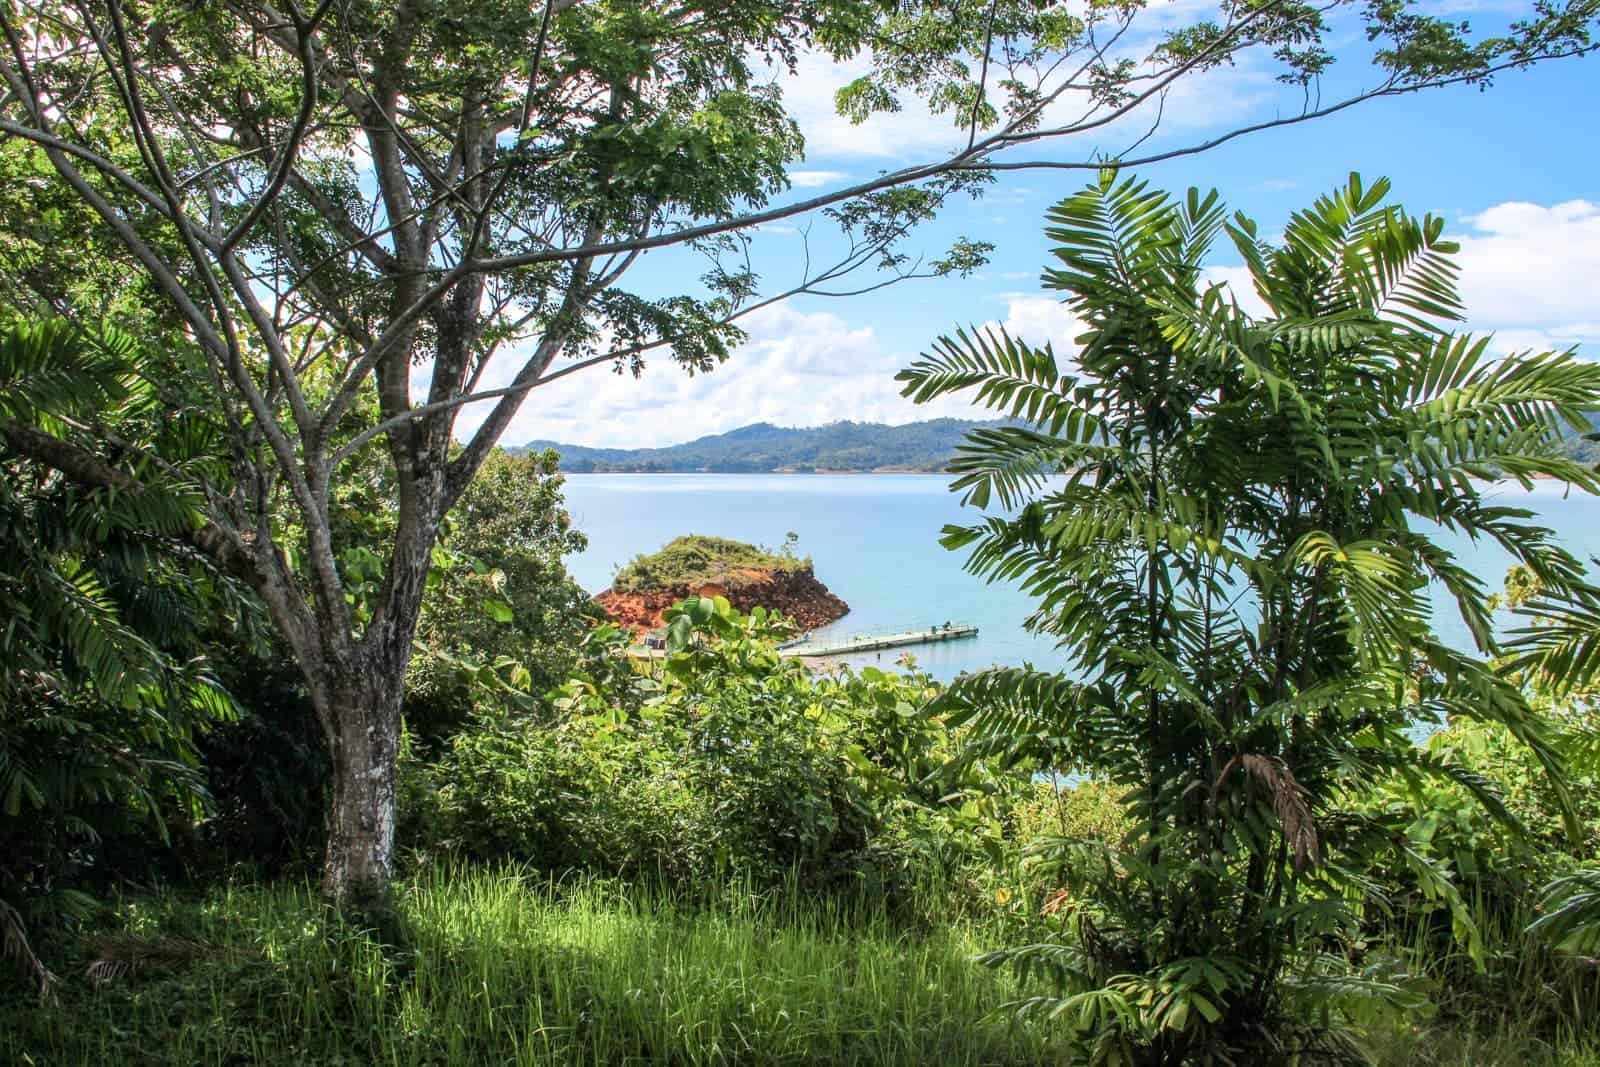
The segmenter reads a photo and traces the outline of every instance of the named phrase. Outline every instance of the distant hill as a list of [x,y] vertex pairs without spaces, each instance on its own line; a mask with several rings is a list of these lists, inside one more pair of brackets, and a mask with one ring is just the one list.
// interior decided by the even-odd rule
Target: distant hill
[[943,470],[968,430],[1004,424],[943,418],[897,426],[843,421],[815,428],[785,428],[762,422],[666,448],[628,449],[591,448],[538,439],[510,450],[521,452],[553,448],[561,454],[561,468],[568,473],[614,472],[631,473],[703,472],[736,473],[897,470],[930,472]]
[[[882,471],[943,472],[966,434],[974,428],[1001,426],[1009,420],[974,421],[943,418],[895,426],[885,424],[842,421],[818,427],[792,428],[761,422],[665,448],[623,449],[593,448],[538,439],[507,449],[515,453],[553,448],[560,454],[562,470],[571,473],[751,473],[837,471],[861,472]],[[1600,464],[1600,441],[1588,441],[1583,434],[1567,432],[1567,453],[1585,462]],[[1589,416],[1596,432],[1600,432],[1599,411]]]
[[[1567,452],[1575,459],[1592,464],[1600,464],[1600,441],[1590,441],[1587,434],[1571,431],[1566,434],[1567,442]],[[1593,431],[1600,432],[1600,412],[1590,412],[1588,416]]]

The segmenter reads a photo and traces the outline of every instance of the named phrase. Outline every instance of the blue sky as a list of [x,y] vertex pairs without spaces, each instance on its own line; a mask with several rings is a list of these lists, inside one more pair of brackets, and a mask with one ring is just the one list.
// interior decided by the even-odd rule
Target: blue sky
[[[1232,208],[1245,210],[1269,231],[1352,170],[1393,179],[1396,202],[1446,217],[1447,231],[1462,241],[1462,285],[1473,330],[1496,332],[1500,349],[1580,345],[1600,354],[1600,58],[1553,63],[1501,76],[1492,89],[1452,88],[1363,104],[1332,117],[1245,137],[1203,154],[1151,166],[1140,173],[1165,188],[1217,187]],[[1074,325],[1063,307],[1036,284],[1049,247],[1040,230],[1046,207],[1087,180],[1081,172],[1027,171],[1005,175],[979,201],[953,201],[941,218],[916,234],[907,250],[935,255],[960,234],[994,242],[991,263],[972,278],[913,282],[846,299],[800,298],[745,320],[750,339],[712,375],[690,377],[662,357],[638,380],[597,368],[534,391],[504,440],[508,444],[542,438],[589,445],[632,447],[668,444],[754,422],[812,426],[842,418],[902,422],[944,414],[976,416],[956,401],[921,409],[898,398],[892,375],[943,333],[963,324],[1002,323],[1027,339],[1069,350]],[[808,157],[796,174],[797,197],[932,157],[953,138],[944,120],[912,109],[857,128],[830,114],[832,91],[853,73],[813,59],[781,84],[807,136]],[[1170,98],[1157,146],[1180,144],[1298,108],[1298,93],[1276,85],[1265,65],[1249,61],[1198,80]],[[773,227],[756,240],[756,267],[774,286],[796,276],[800,255],[799,225]],[[629,282],[644,292],[667,292],[700,270],[679,251],[648,255]],[[1091,149],[1114,150],[1136,135],[1123,132],[1096,143],[1061,144],[1054,155],[1082,159]],[[1225,281],[1238,270],[1237,255],[1223,245],[1213,269]],[[1360,58],[1344,54],[1336,85],[1365,72]],[[825,222],[815,221],[814,248],[826,247]]]

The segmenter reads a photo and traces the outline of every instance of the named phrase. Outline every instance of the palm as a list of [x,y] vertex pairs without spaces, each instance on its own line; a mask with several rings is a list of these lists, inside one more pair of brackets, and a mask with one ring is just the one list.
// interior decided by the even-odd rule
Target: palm
[[[193,738],[206,722],[231,712],[231,704],[196,651],[208,619],[227,610],[243,622],[253,613],[230,583],[182,548],[182,536],[195,528],[193,467],[204,467],[207,457],[193,455],[194,435],[181,419],[163,419],[143,401],[132,375],[139,357],[125,337],[88,338],[58,321],[29,326],[15,323],[0,333],[0,619],[0,657],[8,667],[0,677],[0,872],[0,936],[28,959],[13,900],[35,862],[50,870],[94,835],[80,815],[92,807],[157,820],[172,800],[195,805],[200,794]],[[17,435],[69,436],[84,422],[105,419],[130,437],[157,433],[166,465],[155,471],[136,460],[94,460],[116,474],[121,490],[83,490],[9,451]]]
[[[1457,714],[1501,722],[1557,769],[1538,722],[1516,690],[1479,662],[1434,638],[1428,586],[1443,587],[1484,653],[1497,651],[1484,588],[1437,539],[1440,527],[1495,540],[1553,590],[1574,587],[1581,568],[1522,512],[1485,502],[1474,479],[1552,475],[1593,493],[1600,480],[1555,450],[1563,426],[1600,401],[1600,370],[1564,354],[1487,361],[1484,345],[1440,328],[1460,313],[1441,225],[1383,205],[1386,182],[1365,190],[1357,180],[1293,218],[1280,249],[1261,244],[1242,215],[1228,224],[1214,194],[1179,202],[1109,174],[1050,213],[1059,265],[1045,275],[1084,325],[1075,374],[1062,374],[1052,354],[999,334],[949,339],[901,375],[918,401],[964,389],[1023,424],[976,434],[952,468],[969,502],[1002,502],[1010,516],[945,530],[946,546],[972,548],[968,567],[986,578],[1020,580],[1039,603],[1030,624],[1058,638],[1072,668],[1064,676],[1002,668],[961,679],[940,702],[956,724],[971,723],[980,752],[1080,769],[1127,787],[1133,835],[1113,857],[1058,856],[1068,881],[1087,891],[1079,949],[1023,950],[998,957],[1060,966],[1075,1011],[1106,1060],[1142,1049],[1151,1062],[1250,1043],[1293,988],[1274,979],[1319,965],[1306,947],[1350,929],[1351,872],[1388,841],[1387,828],[1353,818],[1344,802],[1388,774],[1441,773],[1466,785],[1503,814],[1486,784],[1462,768],[1431,760],[1409,740],[1414,724]],[[1205,288],[1199,264],[1224,228],[1245,260],[1268,315],[1249,316],[1220,288]],[[1432,884],[1442,877],[1420,857],[1408,858]]]

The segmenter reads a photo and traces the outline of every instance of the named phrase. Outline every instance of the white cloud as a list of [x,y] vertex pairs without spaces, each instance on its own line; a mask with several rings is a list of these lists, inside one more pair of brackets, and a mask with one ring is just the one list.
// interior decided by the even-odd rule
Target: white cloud
[[789,172],[789,177],[794,186],[801,188],[817,188],[836,183],[848,177],[847,173],[834,170],[797,170]]
[[[856,326],[830,311],[805,311],[778,305],[752,315],[743,323],[750,337],[723,366],[708,375],[690,377],[667,358],[655,359],[638,379],[595,367],[534,390],[503,439],[508,445],[538,439],[607,447],[649,447],[676,443],[762,421],[791,426],[813,426],[843,419],[899,423],[938,417],[987,418],[961,396],[918,406],[901,397],[893,375],[917,355],[888,346],[871,326]],[[1063,305],[1045,296],[1010,297],[1004,326],[1009,332],[1034,344],[1053,343],[1059,357],[1070,357],[1077,323]],[[482,412],[463,414],[457,434],[472,430]]]
[[1269,310],[1255,288],[1248,268],[1241,266],[1222,266],[1206,268],[1201,274],[1205,283],[1226,285],[1233,298],[1246,313],[1253,316],[1265,316]]
[[[1575,343],[1600,346],[1600,203],[1576,200],[1547,206],[1517,201],[1502,203],[1467,219],[1473,231],[1460,237],[1461,292],[1472,329],[1496,332],[1498,349],[1562,348]],[[1600,350],[1585,354],[1600,357]]]
[[1016,295],[1008,298],[1008,311],[1006,319],[1001,324],[1009,335],[1039,348],[1048,343],[1052,345],[1059,359],[1071,356],[1076,350],[1075,337],[1083,331],[1082,325],[1065,303],[1055,298],[1035,295]]
[[809,157],[862,157],[905,160],[960,147],[961,135],[949,117],[932,115],[919,101],[906,99],[904,109],[890,116],[879,116],[859,125],[838,114],[835,101],[837,91],[871,70],[865,58],[836,63],[825,55],[813,52],[801,55],[794,75],[785,73],[778,78],[787,107],[802,129]]

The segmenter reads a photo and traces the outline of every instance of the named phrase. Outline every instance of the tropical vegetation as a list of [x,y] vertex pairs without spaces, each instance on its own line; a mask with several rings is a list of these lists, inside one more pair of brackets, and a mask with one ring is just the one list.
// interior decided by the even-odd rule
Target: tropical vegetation
[[[1061,674],[1003,666],[958,679],[931,707],[970,732],[967,759],[1043,765],[1087,774],[1123,790],[1128,832],[1120,842],[1060,840],[1039,853],[1065,882],[1072,937],[997,951],[988,958],[1051,981],[1018,1007],[1062,1018],[1092,1063],[1288,1062],[1357,1056],[1345,1027],[1373,1002],[1412,998],[1401,961],[1361,948],[1384,888],[1371,872],[1389,866],[1450,912],[1453,938],[1477,962],[1488,951],[1449,863],[1416,847],[1418,820],[1432,819],[1427,782],[1451,783],[1509,829],[1521,826],[1478,761],[1416,743],[1415,730],[1474,722],[1526,748],[1556,799],[1552,813],[1578,845],[1584,837],[1553,726],[1489,659],[1502,652],[1486,587],[1437,540],[1444,529],[1496,541],[1557,600],[1584,592],[1583,567],[1525,512],[1485,497],[1487,479],[1554,477],[1582,492],[1600,492],[1595,472],[1563,454],[1561,437],[1600,403],[1600,368],[1564,352],[1488,358],[1486,340],[1453,331],[1461,311],[1442,221],[1387,204],[1388,182],[1350,181],[1291,218],[1280,244],[1264,242],[1256,223],[1197,189],[1178,199],[1112,170],[1049,213],[1056,263],[1044,275],[1085,325],[1073,366],[998,329],[947,337],[900,377],[919,402],[960,391],[1029,425],[977,431],[952,468],[968,503],[1000,502],[1009,514],[944,532],[977,575],[1018,581],[1039,603],[1029,625],[1059,639],[1072,668]],[[1268,313],[1254,316],[1201,274],[1213,241],[1227,235]],[[1429,588],[1440,588],[1470,628],[1479,656],[1446,646],[1434,634]],[[1388,784],[1404,784],[1415,804],[1373,804]]]
[[655,552],[637,556],[614,575],[611,588],[619,594],[684,587],[695,589],[711,583],[737,585],[748,571],[786,573],[808,568],[812,560],[796,556],[791,542],[776,551],[724,538],[691,534],[676,538]]
[[[961,236],[926,261],[902,250],[905,237],[956,197],[981,190],[998,166],[1084,166],[1100,156],[1104,128],[1162,110],[1170,91],[1243,58],[1303,90],[1304,107],[1265,126],[1310,120],[1363,101],[1450,85],[1489,86],[1498,74],[1593,51],[1594,0],[1542,3],[1488,34],[1400,3],[1225,2],[1167,17],[1133,2],[1092,3],[1081,11],[1030,0],[750,0],[702,5],[628,0],[303,5],[227,0],[198,8],[146,0],[8,0],[0,6],[0,167],[8,177],[0,243],[9,253],[0,291],[16,305],[96,332],[101,316],[140,322],[170,350],[174,401],[202,400],[220,467],[194,482],[195,548],[251,589],[306,692],[327,748],[332,785],[323,879],[332,897],[381,902],[393,873],[401,715],[419,619],[447,519],[536,388],[594,367],[636,372],[660,352],[696,374],[726,359],[747,313],[798,293],[840,295],[917,276],[968,274],[984,263],[991,244]],[[834,101],[851,122],[885,120],[913,100],[949,120],[953,151],[800,199],[787,196],[805,141],[770,71],[796,69],[803,53],[861,70]],[[100,489],[115,488],[116,435],[77,420],[41,436],[8,434],[8,447]],[[801,276],[773,285],[748,253],[756,226],[804,214],[833,230],[828,254],[804,258]],[[1370,62],[1336,98],[1321,96],[1334,40],[1364,33]],[[658,249],[676,250],[676,292],[634,286],[632,268]],[[382,484],[382,534],[348,523],[342,506]],[[1115,43],[1137,29],[1141,58],[1123,55]],[[1209,138],[1175,150],[1196,153],[1221,141]]]
[[[1600,583],[1532,516],[1484,487],[1553,478],[1575,493],[1600,492],[1586,449],[1600,401],[1600,368],[1570,352],[1506,354],[1467,333],[1444,223],[1391,204],[1387,182],[1351,178],[1272,231],[1199,189],[1174,197],[1131,175],[1135,164],[1201,152],[1254,127],[1101,165],[1098,133],[1234,61],[1269,67],[1307,101],[1264,126],[1311,120],[1365,100],[1466,83],[1595,49],[1595,2],[1541,3],[1491,36],[1401,3],[1046,4],[1030,0],[748,0],[711,4],[608,0],[426,4],[0,0],[0,1061],[23,1063],[1090,1063],[1094,1064],[1597,1063],[1600,948]],[[983,327],[942,337],[900,377],[914,401],[967,396],[988,419],[896,429],[834,425],[822,441],[759,424],[730,436],[751,463],[804,467],[946,454],[971,520],[942,534],[980,578],[1020,584],[1070,669],[999,666],[942,684],[916,666],[813,672],[781,652],[791,620],[698,595],[671,606],[659,655],[642,655],[566,572],[585,539],[565,507],[560,456],[497,444],[545,384],[601,367],[636,374],[660,355],[699,375],[731,356],[746,315],[793,295],[839,295],[983,267],[990,245],[960,236],[936,259],[913,258],[907,238],[1008,166],[1098,174],[1049,213],[1046,282],[1085,330],[1056,349]],[[851,122],[887,122],[913,101],[950,121],[954,150],[908,167],[795,195],[806,146],[771,71],[818,56],[859,72],[834,101]],[[792,539],[772,550],[691,535],[621,570],[618,585],[712,585],[741,568],[801,569]],[[760,226],[799,216],[833,231],[797,279],[775,285],[757,269]],[[1517,563],[1501,593],[1450,553],[1444,531],[1494,542]],[[1370,44],[1370,81],[1321,79],[1353,30]],[[1253,300],[1209,279],[1217,250],[1243,259]],[[1440,604],[1466,623],[1471,648],[1438,639]],[[703,440],[672,461],[710,463],[727,440]],[[637,264],[661,250],[679,258],[635,286]]]

